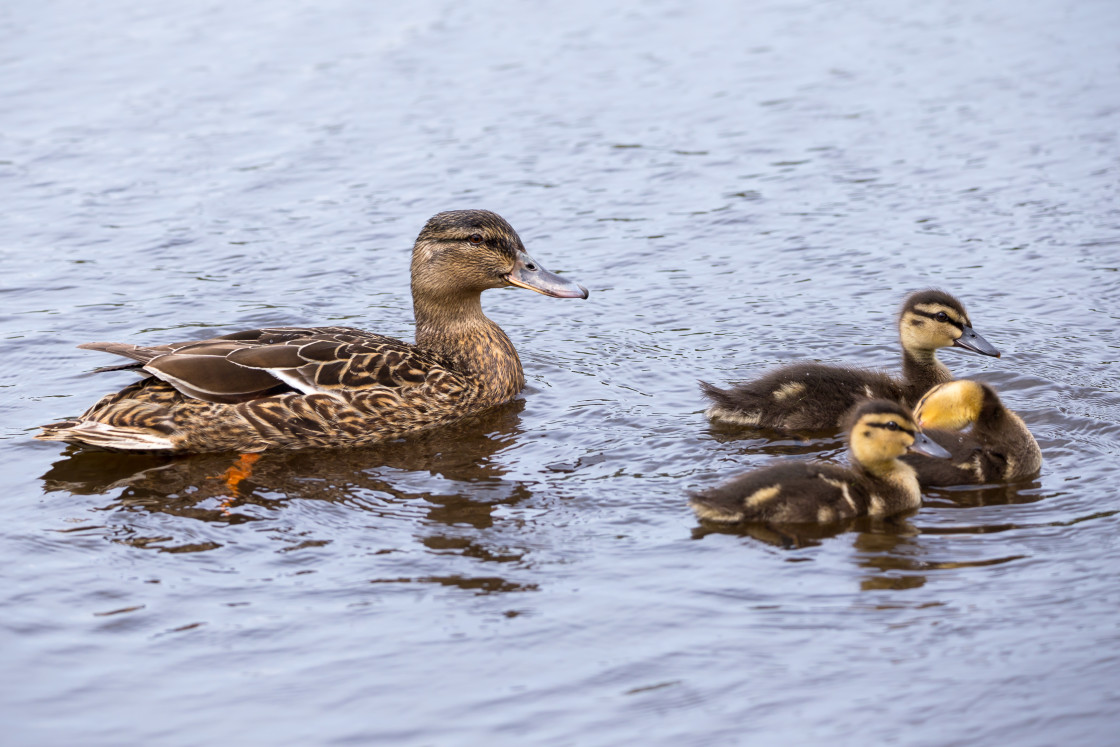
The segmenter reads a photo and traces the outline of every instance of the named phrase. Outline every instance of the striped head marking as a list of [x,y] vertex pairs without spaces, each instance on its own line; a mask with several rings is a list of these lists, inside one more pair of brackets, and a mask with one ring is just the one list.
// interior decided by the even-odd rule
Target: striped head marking
[[548,271],[528,255],[521,240],[509,223],[495,213],[483,210],[460,210],[440,213],[432,217],[420,232],[413,250],[412,265],[412,284],[414,299],[435,300],[467,296],[491,288],[517,286],[558,298],[588,298],[588,290],[577,283]]
[[900,404],[886,400],[873,400],[859,406],[850,417],[849,447],[854,460],[875,472],[892,469],[892,462],[905,453],[911,451],[942,458],[950,454],[923,434],[909,411]]
[[927,290],[911,294],[904,304],[899,323],[901,337],[904,348],[913,351],[931,351],[944,347],[950,347],[964,333],[964,329],[971,326],[966,312],[962,304],[949,294],[934,290]]
[[899,322],[900,337],[904,348],[919,357],[944,347],[956,347],[986,355],[999,357],[999,351],[973,330],[969,317],[962,303],[948,293],[932,289],[913,293],[905,301]]
[[884,400],[875,400],[861,406],[856,412],[849,436],[849,445],[853,455],[858,462],[866,466],[892,461],[903,455],[914,442],[919,429],[905,409],[895,403]]
[[432,217],[420,232],[413,249],[412,264],[413,290],[422,289],[436,296],[455,295],[463,291],[474,292],[506,285],[503,276],[512,270],[519,254],[524,252],[522,241],[509,223],[495,213],[483,210],[459,210],[440,213]]

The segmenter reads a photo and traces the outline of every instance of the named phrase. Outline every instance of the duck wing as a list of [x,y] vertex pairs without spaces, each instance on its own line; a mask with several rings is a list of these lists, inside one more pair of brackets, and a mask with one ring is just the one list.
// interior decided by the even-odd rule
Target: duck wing
[[98,370],[138,368],[165,381],[186,396],[207,402],[238,403],[285,392],[336,394],[373,389],[403,389],[458,376],[442,360],[406,342],[352,328],[338,327],[310,328],[285,327],[248,330],[214,338],[156,346],[140,346],[117,343],[87,343],[78,347],[105,351],[129,358],[137,362]]

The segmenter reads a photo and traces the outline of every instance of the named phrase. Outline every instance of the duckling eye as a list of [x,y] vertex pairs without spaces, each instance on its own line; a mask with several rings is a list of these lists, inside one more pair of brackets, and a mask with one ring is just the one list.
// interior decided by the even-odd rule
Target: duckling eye
[[943,322],[947,322],[950,320],[948,315],[943,311],[937,313],[934,318],[936,321]]
[[476,245],[480,245],[483,241],[482,235],[478,233],[475,233],[470,235],[468,239],[471,244]]
[[885,428],[892,431],[896,431],[899,430],[899,426],[896,421],[889,421],[885,424]]

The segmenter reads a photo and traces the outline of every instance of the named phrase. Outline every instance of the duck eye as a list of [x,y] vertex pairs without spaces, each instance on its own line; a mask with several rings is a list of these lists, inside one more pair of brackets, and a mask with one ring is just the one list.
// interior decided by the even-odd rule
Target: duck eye
[[482,235],[478,233],[475,233],[470,235],[468,240],[471,244],[478,245],[482,243],[483,239]]
[[899,424],[895,421],[888,421],[885,426],[888,430],[895,431],[899,430]]
[[948,315],[943,311],[937,313],[934,318],[940,322],[947,322],[950,320]]

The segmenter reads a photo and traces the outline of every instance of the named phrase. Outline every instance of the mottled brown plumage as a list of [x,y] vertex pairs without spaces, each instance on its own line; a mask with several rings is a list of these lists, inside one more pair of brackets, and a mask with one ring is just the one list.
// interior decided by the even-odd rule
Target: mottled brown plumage
[[907,455],[904,460],[916,469],[921,486],[939,486],[1006,482],[1035,477],[1041,468],[1042,456],[1038,444],[1021,418],[1003,405],[995,390],[987,384],[968,380],[961,380],[940,385],[930,390],[919,402],[914,414],[929,437],[951,453],[951,459],[932,459],[919,455]]
[[868,398],[882,398],[900,402],[911,408],[923,393],[936,384],[953,379],[951,373],[936,357],[937,350],[948,346],[999,357],[999,352],[973,330],[964,306],[948,293],[932,289],[913,293],[905,300],[899,319],[899,330],[902,349],[902,379],[896,379],[880,371],[807,363],[798,363],[775,370],[756,380],[737,384],[725,390],[701,381],[702,391],[713,403],[705,413],[711,422],[784,431],[832,430],[841,427],[843,418],[853,405]]
[[919,485],[913,469],[898,459],[908,451],[920,451],[936,456],[949,455],[923,435],[907,409],[897,403],[881,399],[864,402],[850,414],[849,443],[850,469],[830,464],[790,461],[754,470],[714,488],[690,496],[690,504],[701,520],[717,524],[771,523],[776,524],[828,524],[864,515],[884,517],[919,507],[921,502]]
[[254,329],[206,340],[148,346],[96,342],[80,346],[121,355],[137,362],[100,370],[135,369],[152,375],[102,399],[79,418],[45,426],[37,438],[87,444],[111,449],[201,452],[364,445],[447,423],[510,400],[525,386],[522,366],[510,339],[481,310],[480,295],[485,289],[516,285],[557,297],[587,297],[587,289],[544,270],[526,254],[520,238],[505,220],[490,211],[465,210],[435,215],[419,234],[412,253],[412,291],[416,321],[416,344],[346,327]]

